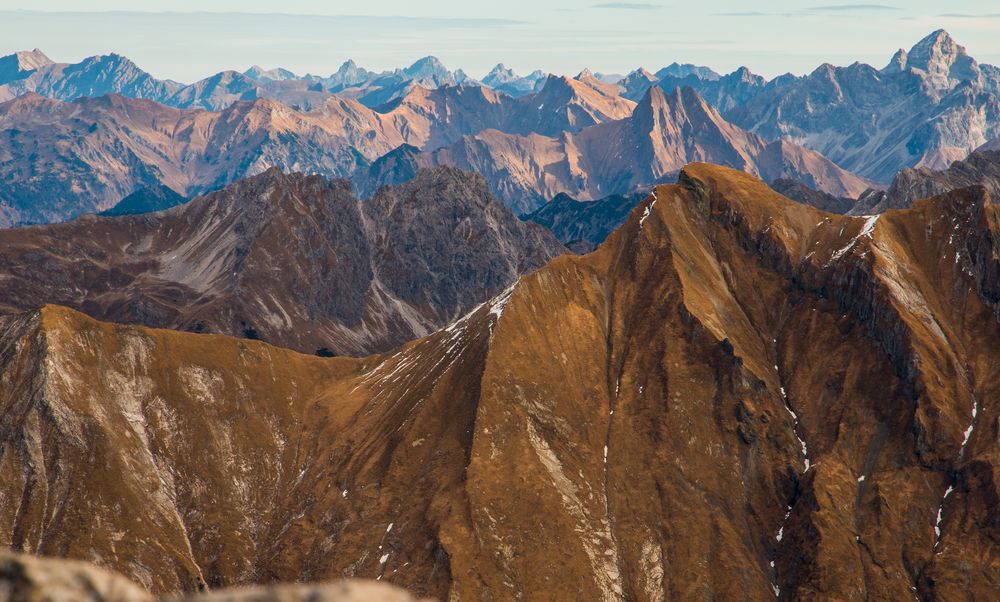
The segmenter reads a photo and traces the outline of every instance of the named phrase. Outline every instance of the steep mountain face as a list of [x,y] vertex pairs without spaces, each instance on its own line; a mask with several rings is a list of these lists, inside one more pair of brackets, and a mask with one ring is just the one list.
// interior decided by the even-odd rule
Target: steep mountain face
[[447,168],[422,172],[404,186],[382,189],[365,204],[352,197],[347,181],[328,181],[316,176],[286,175],[274,169],[163,213],[115,218],[85,217],[67,224],[0,231],[0,277],[5,289],[0,312],[16,312],[46,303],[66,304],[104,320],[257,338],[310,353],[324,348],[335,354],[362,355],[389,348],[437,329],[511,283],[518,276],[541,266],[565,250],[545,229],[522,222],[490,194],[482,178]]
[[156,598],[142,588],[120,575],[83,562],[49,558],[42,558],[0,551],[0,589],[6,601],[31,602],[50,602],[54,600],[87,600],[91,602],[153,602],[158,599],[163,602],[295,602],[306,600],[321,602],[419,602],[404,590],[387,584],[361,580],[341,580],[325,584],[309,585],[285,585],[235,589],[183,595],[172,595]]
[[181,88],[179,83],[156,79],[123,56],[115,54],[89,57],[77,64],[53,63],[39,52],[30,61],[34,68],[29,75],[0,85],[0,102],[31,92],[50,98],[61,100],[71,100],[82,97],[100,96],[113,93],[134,98],[164,101]]
[[961,82],[979,79],[982,75],[975,60],[967,54],[965,48],[959,45],[943,30],[937,30],[919,42],[908,52],[900,49],[886,68],[887,72],[902,72],[909,71],[923,74],[925,83],[938,90],[947,91],[953,88]]
[[166,186],[160,185],[141,189],[127,196],[111,208],[98,214],[102,216],[113,216],[132,215],[166,210],[184,203],[187,199]]
[[198,121],[198,116],[151,102],[110,96],[67,103],[46,99],[35,94],[27,94],[0,106],[0,227],[29,223],[62,221],[78,214],[108,208],[137,189],[166,183],[176,190],[187,192],[191,186],[190,179],[172,162],[176,158],[187,158],[191,153],[178,151],[189,144],[182,136],[175,137],[176,125],[183,120]]
[[413,179],[420,169],[420,149],[411,145],[404,144],[374,161],[367,171],[358,170],[351,182],[361,198],[368,198],[379,188],[383,186],[404,183]]
[[378,113],[391,127],[397,123],[406,125],[398,129],[425,150],[432,150],[455,142],[465,135],[488,129],[506,129],[514,108],[512,99],[481,86],[454,86],[432,89],[416,87],[400,99],[379,108]]
[[30,94],[0,105],[0,176],[0,227],[24,223],[61,221],[82,213],[106,209],[136,190],[163,184],[188,197],[275,167],[344,178],[405,142],[424,145],[434,132],[427,118],[408,108],[384,116],[347,99],[332,99],[312,112],[301,112],[269,100],[235,103],[223,112],[185,111],[150,102],[117,96],[81,99],[65,104]]
[[541,90],[536,94],[522,98],[518,111],[518,115],[513,124],[501,129],[506,132],[525,135],[533,133],[549,136],[556,136],[563,132],[575,132],[595,124],[627,118],[634,111],[635,103],[612,92],[613,86],[602,84],[591,76],[587,82],[565,77],[549,76]]
[[542,225],[556,236],[563,245],[577,253],[587,253],[592,251],[598,246],[615,230],[623,224],[633,208],[647,196],[643,191],[627,195],[614,195],[594,201],[579,201],[565,194],[560,194],[533,212],[522,216],[522,219]]
[[624,78],[619,83],[622,95],[633,100],[639,100],[645,95],[648,89],[656,84],[657,80],[656,76],[642,67],[631,72]]
[[591,126],[576,133],[563,133],[557,137],[519,136],[490,130],[464,138],[453,145],[416,157],[417,163],[423,166],[446,164],[483,174],[497,195],[520,214],[533,211],[548,199],[562,192],[583,200],[602,198],[608,194],[631,191],[673,178],[685,164],[694,161],[710,161],[758,174],[766,179],[793,178],[838,195],[856,196],[869,187],[869,183],[841,169],[819,154],[787,142],[770,143],[727,122],[690,88],[676,89],[669,95],[653,86],[629,118]]
[[888,182],[901,167],[945,168],[953,161],[961,159],[988,140],[1000,134],[1000,104],[996,98],[1000,80],[979,66],[944,31],[938,31],[916,44],[908,53],[900,51],[882,71],[860,63],[844,67],[822,66],[807,76],[779,78],[769,83],[765,89],[744,104],[725,112],[726,118],[769,139],[784,137],[822,153],[846,169],[880,182]]
[[910,169],[905,167],[897,174],[888,190],[868,192],[861,196],[852,212],[856,214],[875,214],[891,209],[910,207],[914,202],[961,188],[981,185],[995,197],[1000,196],[1000,151],[985,150],[972,153],[967,159],[952,163],[946,170],[936,171],[926,168]]
[[984,190],[959,191],[875,218],[836,216],[786,200],[746,173],[693,164],[674,186],[660,186],[595,253],[561,257],[448,328],[381,356],[363,359],[307,357],[252,341],[103,324],[57,306],[3,319],[0,329],[0,407],[6,433],[0,452],[0,537],[20,550],[99,560],[158,592],[180,587],[350,576],[377,578],[444,599],[650,600],[663,599],[990,599],[1000,584],[1000,565],[988,550],[998,535],[995,424],[1000,406],[997,237],[1000,217]]
[[52,61],[40,50],[36,48],[32,51],[21,51],[0,58],[0,85],[28,77],[38,69],[52,64]]

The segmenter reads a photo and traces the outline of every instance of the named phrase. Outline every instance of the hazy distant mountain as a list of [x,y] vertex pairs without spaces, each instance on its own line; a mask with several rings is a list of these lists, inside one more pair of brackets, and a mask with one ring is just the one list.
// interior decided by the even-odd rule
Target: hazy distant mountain
[[690,64],[680,64],[675,62],[655,72],[655,78],[662,79],[667,77],[682,78],[690,76],[694,76],[701,80],[710,81],[720,80],[721,76],[713,70],[707,67]]
[[519,99],[518,117],[511,126],[501,129],[506,132],[523,134],[536,133],[551,136],[567,131],[577,131],[595,124],[628,117],[636,107],[634,102],[618,95],[614,86],[601,83],[591,76],[579,79],[550,75],[539,92]]
[[382,106],[406,95],[416,87],[434,89],[446,86],[467,85],[480,85],[460,70],[450,71],[436,57],[428,56],[418,60],[407,68],[379,73],[366,73],[367,78],[347,85],[335,86],[331,90],[338,90],[340,94],[353,98],[362,104],[373,108]]
[[843,68],[825,64],[806,76],[777,78],[741,106],[726,110],[726,118],[767,138],[782,136],[819,151],[846,168],[883,183],[889,181],[901,167],[945,168],[953,161],[961,159],[993,137],[1000,136],[1000,81],[994,68],[980,66],[943,31],[937,31],[916,44],[909,52],[899,51],[883,70],[857,63]]
[[631,99],[641,99],[649,88],[656,84],[658,80],[656,76],[642,67],[631,72],[621,80],[618,84],[622,91],[622,95]]
[[319,82],[323,88],[331,92],[339,92],[346,88],[361,84],[375,75],[374,73],[360,67],[352,60],[348,60],[343,63],[337,71],[332,74],[327,78],[320,78]]
[[[77,64],[53,63],[37,50],[25,63],[34,66],[34,70],[25,77],[0,85],[0,101],[9,100],[30,91],[52,99],[71,100],[82,97],[91,97],[114,93],[135,98],[155,100],[163,103],[182,86],[178,83],[156,79],[123,56],[116,54],[89,57]],[[5,57],[2,62],[10,65],[11,57]]]
[[491,88],[514,97],[520,97],[540,90],[548,78],[541,70],[536,70],[526,76],[518,76],[513,70],[506,68],[502,63],[497,65],[483,78],[482,83]]
[[[639,69],[619,80],[598,77],[587,71],[574,78],[546,76],[537,71],[522,78],[499,64],[479,83],[460,70],[452,71],[430,55],[405,68],[375,74],[348,61],[329,77],[296,76],[288,70],[252,68],[244,75],[228,70],[188,85],[156,79],[123,57],[116,55],[91,57],[77,64],[52,63],[39,51],[23,52],[0,59],[0,101],[31,91],[61,100],[115,93],[186,108],[223,109],[238,100],[269,98],[302,110],[316,109],[335,93],[353,99],[366,106],[386,110],[418,88],[435,89],[459,85],[491,87],[509,96],[533,98],[524,105],[538,110],[538,115],[507,119],[502,132],[555,134],[561,129],[577,130],[602,120],[621,118],[628,101],[639,101],[650,86],[657,85],[669,91],[679,87],[692,87],[729,121],[768,140],[786,139],[824,154],[840,166],[878,182],[888,183],[901,167],[944,168],[1000,134],[1000,68],[978,63],[942,29],[917,42],[909,51],[899,50],[882,70],[858,62],[842,68],[824,64],[806,76],[783,75],[768,81],[744,68],[722,76],[705,67],[674,63],[653,74]],[[581,83],[591,91],[565,91],[567,81]],[[567,94],[577,96],[576,100],[559,99]]]
[[0,85],[8,83],[15,80],[23,79],[29,76],[38,69],[52,64],[52,61],[43,53],[38,48],[31,51],[25,51],[17,52],[11,55],[0,57]]
[[266,70],[259,66],[255,65],[242,73],[255,80],[274,81],[284,81],[300,79],[296,74],[286,69],[281,68],[277,68]]
[[761,76],[752,73],[746,67],[741,67],[732,73],[712,79],[704,79],[694,74],[690,74],[682,76],[668,74],[659,79],[658,85],[668,91],[680,87],[690,87],[694,89],[714,107],[721,112],[725,113],[743,105],[762,91],[767,84],[767,80]]

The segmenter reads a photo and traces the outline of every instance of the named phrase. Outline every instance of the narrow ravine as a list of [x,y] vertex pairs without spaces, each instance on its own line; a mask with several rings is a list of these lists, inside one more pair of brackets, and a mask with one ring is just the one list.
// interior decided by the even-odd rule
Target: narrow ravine
[[[943,495],[936,514],[934,527],[935,537],[933,548],[936,554],[941,554],[938,550],[941,542],[941,523],[943,519],[943,510],[948,497],[954,492],[955,481],[954,477]],[[968,444],[974,431],[975,426],[978,413],[978,400],[974,399],[971,414],[971,419],[969,425],[964,432],[964,437],[960,449],[957,461],[961,462],[964,458]]]
[[[804,465],[802,474],[808,472],[811,467],[811,463],[807,444],[800,432],[800,417],[789,402],[787,394],[783,385],[779,384],[779,389],[785,409],[793,421],[793,433],[798,441],[804,458]],[[775,535],[775,541],[779,546],[784,536],[784,529],[792,510],[792,506],[788,504],[783,518]],[[770,562],[772,578],[771,587],[776,598],[780,596],[780,588],[773,580],[775,576],[775,563],[773,559]],[[779,382],[781,382],[781,377],[778,365],[774,365],[775,372],[778,374]]]

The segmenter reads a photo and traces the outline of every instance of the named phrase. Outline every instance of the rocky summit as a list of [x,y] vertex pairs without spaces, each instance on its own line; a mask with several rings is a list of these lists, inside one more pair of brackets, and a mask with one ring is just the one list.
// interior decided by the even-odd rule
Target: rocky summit
[[964,188],[875,217],[838,216],[792,202],[748,174],[704,164],[685,166],[676,185],[658,185],[593,254],[559,257],[443,329],[382,354],[361,359],[314,357],[248,340],[104,323],[54,304],[0,320],[0,540],[20,551],[89,560],[120,572],[154,593],[280,581],[375,578],[439,599],[614,600],[711,599],[992,599],[1000,589],[996,479],[1000,276],[997,208],[984,188]]

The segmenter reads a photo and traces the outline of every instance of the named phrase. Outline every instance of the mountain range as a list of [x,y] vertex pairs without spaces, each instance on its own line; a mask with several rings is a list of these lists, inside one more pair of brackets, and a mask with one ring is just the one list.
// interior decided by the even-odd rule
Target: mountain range
[[[418,165],[448,164],[484,172],[497,196],[520,213],[531,211],[561,192],[584,201],[631,192],[671,178],[688,161],[705,160],[747,170],[768,180],[794,180],[836,198],[856,198],[865,188],[882,189],[904,168],[941,170],[1000,136],[1000,68],[978,63],[943,30],[937,30],[880,68],[857,63],[842,68],[825,64],[803,77],[787,74],[768,80],[743,67],[725,76],[695,65],[672,64],[653,73],[640,68],[624,76],[592,74],[588,69],[571,78],[535,72],[522,78],[500,64],[479,82],[429,56],[406,68],[374,73],[348,60],[330,76],[296,75],[289,70],[254,67],[243,72],[225,71],[189,85],[157,79],[120,55],[95,56],[74,64],[55,63],[38,50],[0,57],[0,109],[0,225],[60,221],[86,212],[106,210],[134,191],[163,184],[189,198],[273,167],[352,179],[364,195],[412,170],[411,166],[389,175],[372,165],[402,146],[401,154],[382,162],[398,166],[418,149]],[[606,136],[615,150],[603,157],[591,141]],[[675,123],[658,126],[656,111]],[[137,105],[121,96],[156,102]]]
[[[53,304],[0,318],[0,509],[0,535],[19,551],[96,561],[156,593],[279,581],[378,578],[439,599],[649,600],[664,599],[991,599],[998,589],[996,443],[1000,279],[997,207],[985,187],[964,188],[877,216],[839,216],[788,200],[745,172],[697,163],[683,168],[677,184],[656,186],[599,248],[585,256],[561,255],[437,332],[374,356],[321,358],[250,340],[105,323]],[[152,217],[106,218],[136,225],[140,219],[178,220],[193,206],[203,212],[223,198],[212,195]],[[343,188],[318,178],[295,178],[303,189]],[[262,266],[272,277],[301,263],[272,261]],[[222,236],[190,239],[184,258],[208,240],[220,248]],[[293,214],[308,222],[307,205],[289,192]],[[305,277],[300,281],[321,291],[338,290]],[[101,248],[116,253],[122,242],[105,240]]]
[[[606,85],[591,76],[581,81],[551,76],[537,94],[514,99],[482,87],[414,88],[410,93],[377,111],[348,98],[332,97],[310,111],[298,111],[272,100],[239,101],[220,112],[176,108],[114,94],[65,102],[29,93],[0,105],[0,225],[61,221],[79,214],[107,209],[137,190],[163,185],[188,198],[272,168],[353,179],[365,196],[414,168],[388,174],[381,169],[397,155],[420,166],[447,165],[482,172],[499,198],[519,212],[530,211],[561,191],[586,199],[647,186],[674,175],[688,160],[710,160],[770,177],[792,177],[838,194],[857,195],[872,184],[843,171],[818,154],[786,142],[769,143],[726,122],[689,89],[668,96],[653,88],[640,105],[607,92]],[[422,150],[412,160],[412,149]]]
[[743,69],[720,79],[700,79],[694,76],[659,80],[661,87],[690,86],[697,90],[731,122],[768,139],[785,138],[824,154],[843,168],[878,182],[887,183],[903,167],[942,169],[1000,135],[1000,68],[978,63],[943,30],[937,30],[906,51],[900,49],[882,69],[858,62],[842,68],[825,63],[803,77],[787,74],[768,81]]
[[872,184],[842,169],[818,153],[785,141],[769,142],[727,122],[691,88],[676,89],[670,94],[655,86],[649,89],[629,118],[600,123],[575,132],[565,132],[553,137],[536,134],[520,135],[491,130],[464,137],[453,145],[413,155],[412,159],[418,166],[449,165],[483,174],[499,196],[518,212],[530,212],[561,192],[582,200],[592,200],[623,191],[631,191],[673,179],[684,165],[696,161],[708,161],[744,170],[770,181],[779,178],[792,178],[841,196],[857,196]]

